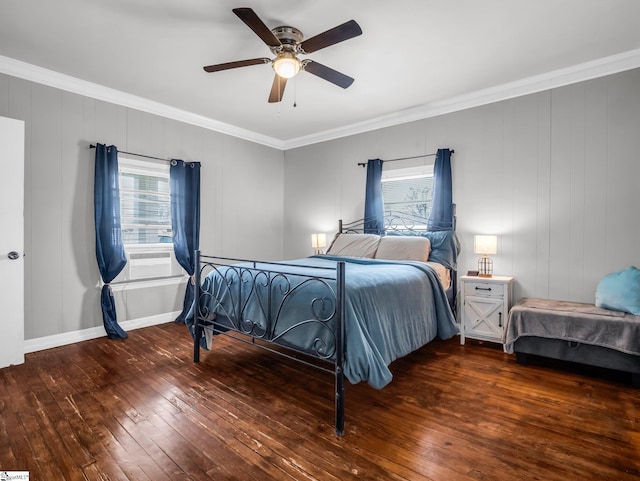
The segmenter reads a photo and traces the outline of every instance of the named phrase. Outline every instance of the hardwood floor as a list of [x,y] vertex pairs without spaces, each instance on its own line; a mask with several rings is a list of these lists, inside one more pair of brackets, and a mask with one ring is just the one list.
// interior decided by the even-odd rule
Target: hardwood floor
[[27,355],[25,364],[0,370],[0,470],[29,470],[31,480],[231,480],[254,481],[277,480],[546,480],[636,480],[640,478],[640,390],[632,388],[626,375],[537,360],[524,367],[493,345],[472,342],[460,347],[458,340],[436,341],[407,357],[393,363],[394,381],[382,390],[346,383],[346,436],[336,439],[333,429],[333,378],[329,375],[223,337],[215,340],[212,352],[204,352],[201,364],[192,363],[190,338],[184,325],[169,324],[131,331],[129,339],[121,341],[98,339]]

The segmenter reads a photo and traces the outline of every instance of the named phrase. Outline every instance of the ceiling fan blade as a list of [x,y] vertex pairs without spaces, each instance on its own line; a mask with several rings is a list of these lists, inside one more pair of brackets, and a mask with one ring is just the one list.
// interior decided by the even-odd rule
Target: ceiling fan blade
[[355,20],[350,20],[350,21],[319,34],[300,43],[299,47],[302,51],[304,53],[308,54],[324,48],[338,43],[360,35],[362,34],[362,30]]
[[270,47],[278,47],[282,44],[251,8],[236,8],[232,11],[262,39],[264,43]]
[[256,59],[251,59],[212,65],[203,67],[204,70],[209,73],[223,70],[236,68],[267,63],[271,62],[271,59],[267,58],[254,58]]
[[268,102],[270,103],[281,102],[286,85],[287,79],[281,77],[276,74],[273,82]]
[[343,88],[344,89],[348,88],[354,81],[354,79],[348,76],[321,64],[310,60],[305,63],[304,70],[319,77]]

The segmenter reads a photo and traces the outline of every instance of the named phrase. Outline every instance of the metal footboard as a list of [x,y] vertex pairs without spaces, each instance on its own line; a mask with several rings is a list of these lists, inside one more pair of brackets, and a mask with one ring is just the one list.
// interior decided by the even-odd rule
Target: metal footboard
[[337,437],[344,434],[344,315],[345,262],[337,262],[335,268],[206,256],[197,250],[195,254],[196,266],[195,279],[196,287],[194,307],[194,362],[199,362],[202,341],[205,330],[209,330],[212,334],[224,335],[334,375],[335,379],[335,430]]

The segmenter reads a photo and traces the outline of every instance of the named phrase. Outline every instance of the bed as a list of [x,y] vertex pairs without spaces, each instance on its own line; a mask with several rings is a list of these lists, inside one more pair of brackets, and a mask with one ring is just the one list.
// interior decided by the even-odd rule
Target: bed
[[597,307],[593,304],[531,298],[523,298],[511,309],[504,335],[504,348],[507,353],[515,353],[518,362],[527,364],[529,354],[621,371],[630,372],[633,386],[640,387],[640,317],[625,312]]
[[404,216],[387,216],[383,232],[364,232],[364,221],[347,224],[339,223],[339,229],[326,254],[284,262],[271,262],[223,258],[196,253],[196,298],[187,322],[194,340],[194,362],[199,362],[202,348],[211,349],[216,335],[222,334],[296,360],[335,375],[335,433],[340,437],[344,432],[344,404],[345,378],[352,383],[365,382],[376,388],[383,388],[393,379],[389,366],[393,361],[425,345],[437,337],[447,339],[457,333],[454,311],[455,301],[455,271],[458,246],[454,231],[435,233],[425,232]]

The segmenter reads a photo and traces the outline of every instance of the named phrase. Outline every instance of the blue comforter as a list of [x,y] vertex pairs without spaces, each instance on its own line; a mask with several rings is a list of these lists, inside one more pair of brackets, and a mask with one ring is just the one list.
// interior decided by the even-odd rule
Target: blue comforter
[[[446,340],[457,333],[457,327],[443,288],[436,273],[426,263],[389,261],[323,255],[287,262],[295,266],[286,268],[288,283],[294,276],[319,276],[318,271],[305,266],[335,268],[337,261],[345,261],[345,376],[352,383],[366,381],[375,388],[382,388],[392,380],[392,374],[388,367],[392,361],[406,355],[433,340],[436,336]],[[315,327],[315,333],[298,334],[294,331],[288,332],[287,318],[295,323],[303,319],[322,319],[326,311],[333,309],[326,290],[336,289],[333,280],[305,284],[272,315],[278,319],[278,326],[268,326],[260,312],[274,308],[258,295],[242,296],[235,295],[224,277],[234,277],[223,270],[209,274],[203,282],[203,289],[211,295],[206,297],[207,308],[221,317],[234,317],[235,305],[252,301],[256,306],[249,305],[242,314],[255,332],[260,335],[263,330],[273,329],[274,337],[281,336],[284,345],[293,345],[308,351],[321,335],[316,336],[323,326]]]

